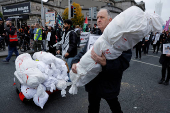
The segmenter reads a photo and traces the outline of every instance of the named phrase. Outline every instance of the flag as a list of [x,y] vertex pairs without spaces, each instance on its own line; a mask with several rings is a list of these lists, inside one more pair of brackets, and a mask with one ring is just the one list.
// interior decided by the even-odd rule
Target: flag
[[86,28],[86,27],[88,23],[87,17],[86,17],[83,28],[83,32],[85,32]]
[[167,31],[169,29],[170,17],[168,21],[166,21],[166,26],[165,24],[164,30]]
[[56,20],[56,28],[57,30],[59,25],[60,26],[62,27],[63,25],[63,21],[62,17],[58,14],[57,13]]

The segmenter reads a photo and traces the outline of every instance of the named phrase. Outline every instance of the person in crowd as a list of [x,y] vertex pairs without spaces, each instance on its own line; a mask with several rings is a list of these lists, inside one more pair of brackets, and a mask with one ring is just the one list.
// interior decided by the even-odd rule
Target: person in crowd
[[5,62],[9,62],[9,60],[10,60],[13,53],[14,52],[16,56],[16,57],[20,55],[19,54],[17,48],[18,42],[17,31],[15,27],[13,26],[12,25],[12,21],[9,19],[7,19],[6,22],[6,24],[8,28],[5,29],[8,35],[9,36],[7,36],[9,40],[8,51],[8,56],[2,61]]
[[27,24],[27,22],[24,23],[25,27],[27,27],[28,32],[30,28],[29,27]]
[[149,37],[150,39],[150,34],[145,37],[144,38],[144,46],[143,44],[144,48],[143,46],[144,51],[143,49],[144,54],[148,54],[148,53],[150,42]]
[[28,42],[27,45],[27,49],[30,50],[30,44],[29,31],[27,26],[25,26],[24,33],[24,37],[27,42]]
[[62,30],[60,25],[59,25],[56,31],[57,38],[57,42],[60,42],[61,40],[62,34]]
[[161,48],[161,53],[163,49],[163,44],[166,38],[165,34],[166,35],[165,30],[164,29],[160,36],[160,40]]
[[45,30],[43,26],[41,26],[42,34],[42,47],[45,52],[46,50],[46,34]]
[[[41,29],[39,24],[37,22],[35,25],[37,29],[36,32],[35,36],[34,37],[34,45],[33,43],[34,52],[37,52],[37,47],[39,52],[40,51],[43,49],[41,49],[42,41],[42,29]],[[34,28],[34,30],[35,30],[35,29]]]
[[[5,34],[4,27],[4,23],[2,18],[0,18],[0,38],[1,36],[0,40],[5,40]],[[5,43],[4,44],[5,46]]]
[[143,42],[142,39],[141,41],[137,43],[134,47],[136,50],[136,57],[134,58],[138,59],[138,55],[139,53],[139,58],[141,61],[141,50]]
[[55,32],[52,26],[53,25],[49,25],[48,27],[47,34],[47,38],[49,38],[48,44],[49,48],[49,52],[53,54],[54,55],[56,55],[56,47],[53,47],[53,45],[57,43],[56,42]]
[[[158,53],[160,45],[160,35],[157,31],[157,33],[155,33],[153,41],[153,52],[154,54],[156,49],[156,54]],[[157,47],[157,51],[156,48],[156,46]]]
[[[164,54],[162,53],[159,60],[160,64],[162,64],[162,77],[160,81],[158,83],[160,84],[169,85],[170,73],[170,54]],[[164,39],[166,40],[162,43],[166,44],[170,43],[170,34],[167,39]],[[166,70],[167,72],[167,77],[166,74]],[[166,75],[166,80],[165,78]]]
[[[62,40],[63,43],[61,48],[59,48],[61,49],[57,51],[57,54],[61,54],[59,53],[62,52],[62,57],[63,57],[65,58],[69,68],[70,70],[72,65],[71,64],[73,57],[77,55],[77,37],[76,33],[75,33],[73,28],[71,27],[72,25],[72,21],[68,19],[64,21],[64,27],[65,29]],[[70,80],[69,81],[70,83]]]
[[77,47],[80,48],[80,40],[81,42],[80,38],[81,32],[79,28],[79,25],[76,25],[75,31],[77,36]]
[[91,32],[91,26],[92,25],[88,24],[85,30],[87,32]]
[[94,26],[92,30],[92,34],[94,34],[101,35],[102,33],[100,29],[98,28],[97,24],[94,24]]
[[[94,61],[102,65],[102,71],[91,81],[87,84],[85,85],[85,89],[88,93],[88,98],[89,104],[88,109],[88,113],[99,113],[100,104],[101,98],[105,99],[109,105],[112,112],[115,113],[122,113],[120,104],[118,100],[118,96],[120,91],[121,81],[123,73],[123,71],[127,69],[129,67],[129,63],[132,56],[132,54],[131,50],[125,51],[123,52],[121,56],[120,55],[117,59],[111,60],[107,60],[103,54],[101,55],[103,56],[98,56],[92,49],[91,54],[91,56]],[[100,10],[97,14],[97,24],[100,30],[103,32],[106,27],[111,21],[112,20],[111,15],[109,10],[105,9],[100,9]],[[86,45],[73,59],[72,62],[72,71],[75,73],[77,73],[76,67],[76,63],[78,63],[82,56],[86,53],[88,44],[88,41]]]
[[31,26],[31,27],[29,31],[30,36],[29,34],[30,42],[30,49],[31,47],[33,51],[33,45],[34,39],[33,41],[34,37],[34,32],[33,34],[34,28],[36,26],[32,25]]

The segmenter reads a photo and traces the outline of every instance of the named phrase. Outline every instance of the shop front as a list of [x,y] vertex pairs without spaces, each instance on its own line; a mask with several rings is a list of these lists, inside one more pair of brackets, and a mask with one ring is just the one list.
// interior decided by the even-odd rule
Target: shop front
[[20,3],[13,5],[2,6],[3,15],[5,20],[8,18],[10,18],[14,23],[14,25],[18,28],[20,28],[21,24],[27,22],[28,18],[29,20],[30,11],[31,13],[30,9],[31,11],[30,6],[30,2],[26,2],[24,3]]

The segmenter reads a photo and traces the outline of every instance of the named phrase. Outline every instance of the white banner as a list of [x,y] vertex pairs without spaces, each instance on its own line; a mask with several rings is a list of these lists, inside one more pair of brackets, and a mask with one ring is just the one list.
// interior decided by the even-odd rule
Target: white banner
[[46,23],[45,23],[48,27],[49,24],[52,25],[53,29],[54,28],[55,22],[55,12],[46,12],[45,16],[46,18]]
[[87,51],[92,47],[95,42],[100,36],[101,35],[95,35],[91,34],[89,38],[88,46],[87,47]]
[[81,39],[80,46],[81,46],[85,45],[89,38],[90,34],[90,32],[82,32],[80,36],[80,41]]

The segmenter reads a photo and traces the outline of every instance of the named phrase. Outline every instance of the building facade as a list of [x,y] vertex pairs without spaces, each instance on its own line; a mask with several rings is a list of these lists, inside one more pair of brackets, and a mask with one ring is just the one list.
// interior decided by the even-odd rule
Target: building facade
[[[20,27],[21,24],[25,22],[27,22],[27,26],[28,24],[29,26],[36,23],[36,22],[41,23],[44,18],[42,20],[41,16],[42,16],[41,10],[42,6],[41,4],[41,0],[0,0],[0,11],[3,13],[4,19],[9,18],[13,19],[15,21],[15,25],[19,25],[16,27]],[[97,19],[95,15],[92,19],[91,17],[90,19],[89,8],[94,7],[96,7],[96,12],[100,10],[100,8],[105,8],[109,9],[112,15],[112,19],[123,11],[132,6],[138,6],[143,10],[145,10],[145,6],[144,2],[137,3],[133,0],[72,0],[72,4],[74,2],[79,3],[82,9],[82,13],[84,14],[84,20],[87,16],[89,23],[90,24],[94,25],[92,24],[96,23]],[[57,13],[61,14],[65,11],[63,10],[68,7],[68,0],[50,0],[46,3],[43,3],[43,5],[44,13],[49,11],[54,11]]]

